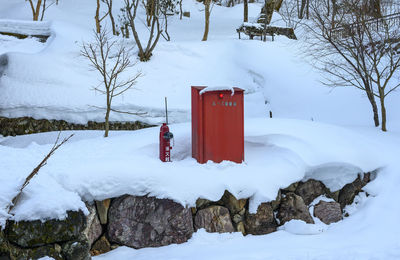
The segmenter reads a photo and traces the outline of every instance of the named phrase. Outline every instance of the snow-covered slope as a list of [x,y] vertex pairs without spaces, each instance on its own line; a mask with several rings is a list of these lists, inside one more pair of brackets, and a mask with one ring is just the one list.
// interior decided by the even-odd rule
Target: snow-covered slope
[[[215,5],[212,11],[209,40],[205,43],[200,41],[203,32],[204,20],[203,5],[194,1],[185,1],[184,10],[191,11],[191,17],[180,20],[176,15],[170,18],[169,26],[171,41],[167,43],[162,37],[150,61],[131,68],[130,74],[140,70],[143,74],[135,88],[114,101],[114,107],[120,110],[147,112],[145,116],[141,117],[112,113],[111,120],[131,120],[138,119],[152,123],[160,123],[163,119],[163,100],[166,95],[169,99],[172,122],[187,122],[190,118],[190,85],[217,85],[236,86],[247,89],[246,102],[246,116],[264,116],[270,109],[276,117],[285,117],[352,125],[372,125],[371,112],[367,100],[360,91],[353,89],[329,89],[321,86],[318,74],[302,59],[302,44],[279,36],[276,41],[261,42],[257,40],[238,40],[235,29],[241,24],[242,6],[238,5],[232,8],[227,8]],[[105,97],[91,89],[98,84],[98,74],[94,71],[89,71],[88,64],[79,54],[82,41],[91,41],[94,26],[93,15],[96,6],[89,1],[67,0],[49,7],[44,18],[51,21],[52,36],[43,48],[28,47],[28,45],[10,49],[2,47],[5,43],[0,40],[0,52],[8,56],[9,64],[0,79],[0,116],[32,116],[36,118],[63,119],[73,122],[83,123],[89,120],[103,121],[105,111],[96,107],[104,107]],[[0,11],[0,16],[9,19],[30,19],[29,6],[24,0],[9,1],[0,0],[0,4],[10,11]],[[400,96],[397,92],[393,96],[388,98],[389,129],[399,114],[396,109]],[[250,15],[251,19],[259,14],[260,4],[250,4]],[[147,29],[139,24],[140,35],[146,35]],[[116,0],[114,16],[118,16],[119,4]]]

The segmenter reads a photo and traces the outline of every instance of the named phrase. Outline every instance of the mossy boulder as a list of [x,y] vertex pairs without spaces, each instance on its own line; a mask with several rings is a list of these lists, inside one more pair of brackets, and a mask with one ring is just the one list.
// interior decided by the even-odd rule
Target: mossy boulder
[[9,253],[8,251],[9,251],[6,239],[5,238],[3,230],[2,232],[2,228],[0,225],[0,258],[1,260],[3,256],[4,259],[8,259],[5,257],[8,257]]
[[66,220],[56,220],[54,219],[43,222],[39,220],[31,221],[22,221],[18,222],[12,221],[7,222],[5,233],[8,240],[9,241],[14,244],[25,248],[42,246],[48,244],[59,243],[76,240],[85,227],[85,215],[80,211],[68,211]]
[[77,241],[71,241],[64,244],[62,250],[63,259],[68,260],[89,260],[91,259],[90,252],[90,246],[87,240],[85,239],[80,239]]
[[16,260],[24,260],[31,259],[35,260],[47,256],[51,257],[56,260],[64,260],[64,258],[61,253],[61,246],[57,244],[49,245],[28,249],[18,247],[11,244],[9,244],[7,254],[3,255],[0,254],[0,259],[2,259],[1,256],[5,256],[4,260],[5,259]]
[[321,195],[325,195],[329,193],[329,191],[324,184],[320,181],[314,180],[315,179],[310,179],[305,182],[300,182],[296,188],[295,193],[303,198],[305,204],[308,205],[315,199]]

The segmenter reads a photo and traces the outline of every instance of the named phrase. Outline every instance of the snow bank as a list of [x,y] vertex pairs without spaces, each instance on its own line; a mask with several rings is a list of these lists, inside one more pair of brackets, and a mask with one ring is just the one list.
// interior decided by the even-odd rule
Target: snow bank
[[[186,206],[194,206],[197,199],[202,198],[217,201],[227,189],[237,198],[250,198],[250,211],[254,213],[260,203],[275,199],[278,190],[307,177],[307,173],[318,166],[333,163],[338,166],[349,167],[365,172],[374,170],[385,165],[384,160],[376,160],[375,143],[344,128],[304,121],[260,118],[247,120],[245,124],[245,163],[241,164],[225,161],[219,164],[211,162],[199,164],[191,157],[190,124],[169,125],[175,137],[175,145],[172,151],[172,163],[162,163],[158,158],[158,127],[130,132],[112,132],[111,137],[104,139],[101,131],[75,131],[76,135],[54,155],[26,189],[21,203],[14,210],[16,220],[28,219],[61,218],[65,216],[65,210],[85,209],[81,199],[86,201],[99,200],[120,196],[124,194],[154,196],[160,198],[169,198]],[[0,174],[0,178],[6,189],[0,191],[2,221],[4,222],[5,208],[14,195],[25,178],[48,151],[54,141],[56,133],[43,133],[34,135],[4,138],[0,143],[0,162],[4,170]],[[321,179],[337,180],[338,183],[353,177],[353,171],[336,175],[336,171],[322,171]],[[64,132],[65,137],[71,132]]]
[[19,34],[31,36],[50,36],[51,34],[51,23],[46,21],[32,21],[16,20],[4,19],[0,19],[0,32]]

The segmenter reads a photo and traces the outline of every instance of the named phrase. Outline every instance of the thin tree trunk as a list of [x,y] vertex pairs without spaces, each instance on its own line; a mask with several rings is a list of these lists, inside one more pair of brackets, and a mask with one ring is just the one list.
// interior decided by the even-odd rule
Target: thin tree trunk
[[154,15],[155,15],[155,0],[146,0],[148,1],[147,4],[146,8],[147,16],[146,20],[147,22],[147,26],[150,27],[151,25],[152,20]]
[[109,129],[109,117],[111,109],[111,105],[109,101],[109,93],[107,93],[107,109],[105,117],[105,130],[104,137],[108,137]]
[[182,5],[182,1],[184,0],[180,0],[179,2],[180,14],[180,20],[182,20],[183,12]]
[[44,0],[43,5],[41,17],[40,21],[43,21],[44,17],[44,15],[46,8],[46,0]]
[[96,32],[99,33],[100,33],[100,20],[99,16],[100,8],[100,0],[97,0],[97,5],[95,17],[96,28]]
[[384,90],[381,88],[379,88],[379,93],[381,108],[381,117],[382,123],[381,127],[382,131],[387,131],[386,122],[387,121],[386,116],[385,99],[384,101],[385,97]]
[[113,35],[117,35],[117,32],[114,18],[112,12],[112,0],[110,0],[107,2],[109,11],[108,11],[110,18],[112,26],[112,29]]
[[34,7],[32,0],[29,0],[29,1],[31,8],[33,16],[33,21],[38,21],[40,12],[41,4],[42,4],[42,0],[38,0],[37,5],[36,3],[36,7]]
[[310,0],[307,0],[306,3],[306,18],[309,19],[309,11],[310,7],[309,9]]
[[203,41],[207,41],[208,37],[209,27],[210,9],[210,4],[211,0],[206,0],[204,1],[205,7],[205,27],[204,34],[202,40]]
[[306,6],[306,1],[308,0],[301,0],[301,4],[298,17],[299,19],[303,19],[304,15],[304,11]]
[[248,22],[248,0],[244,0],[243,2],[244,4],[244,18],[243,20],[244,22]]
[[377,105],[375,99],[375,97],[371,90],[370,91],[369,87],[366,87],[366,90],[367,96],[369,100],[372,107],[373,113],[373,115],[375,127],[378,127],[380,123],[379,122],[379,117]]
[[39,16],[40,12],[40,8],[41,6],[42,0],[38,0],[36,8],[36,11],[34,17],[34,21],[38,21]]

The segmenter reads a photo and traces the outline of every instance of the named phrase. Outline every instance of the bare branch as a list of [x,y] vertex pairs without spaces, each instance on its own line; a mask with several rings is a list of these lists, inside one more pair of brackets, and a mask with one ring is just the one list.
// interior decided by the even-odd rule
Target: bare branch
[[46,165],[48,160],[56,151],[58,149],[70,139],[75,134],[72,134],[68,137],[63,139],[62,143],[58,143],[59,141],[60,136],[61,132],[59,132],[56,140],[53,146],[49,152],[45,157],[34,169],[25,180],[24,184],[23,184],[19,190],[18,194],[12,199],[12,202],[8,210],[8,215],[14,209],[18,202],[23,192],[23,190],[29,183],[34,176],[36,176],[41,168]]

